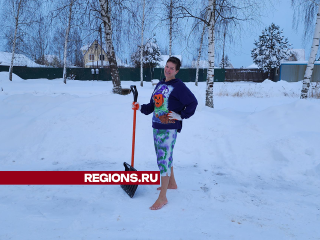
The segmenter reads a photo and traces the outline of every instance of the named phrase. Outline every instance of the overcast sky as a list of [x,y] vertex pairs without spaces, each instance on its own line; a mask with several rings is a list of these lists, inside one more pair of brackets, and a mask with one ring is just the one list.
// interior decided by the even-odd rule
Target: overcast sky
[[270,26],[272,22],[281,27],[279,28],[283,30],[283,35],[288,38],[290,44],[292,44],[292,48],[297,49],[305,49],[306,58],[307,56],[308,58],[310,50],[312,41],[309,43],[303,43],[303,25],[301,25],[297,31],[293,29],[292,20],[293,22],[293,11],[291,5],[291,0],[278,0],[279,3],[274,5],[273,7],[266,8],[266,12],[270,15],[261,18],[262,24],[258,27],[253,28],[251,36],[242,36],[242,45],[237,48],[242,49],[237,53],[233,53],[231,52],[227,53],[234,67],[240,67],[242,66],[247,67],[253,63],[251,56],[251,51],[254,47],[254,40],[258,40],[259,36],[266,27]]

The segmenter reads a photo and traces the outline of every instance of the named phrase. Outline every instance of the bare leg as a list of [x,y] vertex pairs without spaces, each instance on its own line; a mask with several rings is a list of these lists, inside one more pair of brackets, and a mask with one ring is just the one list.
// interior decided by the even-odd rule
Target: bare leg
[[[168,189],[177,189],[177,184],[175,180],[173,169],[173,165],[171,168],[171,175],[169,179]],[[157,190],[161,190],[161,187],[158,187]]]
[[168,203],[168,201],[166,195],[167,190],[169,182],[169,176],[162,176],[161,179],[161,190],[159,194],[159,196],[155,203],[149,208],[152,210],[156,210],[161,209],[164,205]]

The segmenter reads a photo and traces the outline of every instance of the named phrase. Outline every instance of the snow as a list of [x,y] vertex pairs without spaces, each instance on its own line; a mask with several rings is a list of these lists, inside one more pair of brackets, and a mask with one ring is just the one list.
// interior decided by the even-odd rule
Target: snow
[[299,61],[305,61],[305,49],[293,49],[291,50],[292,54],[294,54],[298,62]]
[[[209,66],[209,64],[207,60],[200,60],[199,63],[199,68],[208,68]],[[192,61],[192,66],[190,67],[194,68],[197,68],[197,61]]]
[[[40,65],[29,59],[29,58],[22,54],[15,54],[14,65],[15,66],[20,66],[37,67],[46,67],[42,65]],[[0,65],[9,66],[10,66],[12,57],[12,53],[6,52],[0,52]]]
[[254,68],[260,68],[255,64],[254,63],[252,64],[245,68],[251,69]]
[[[319,239],[320,198],[320,127],[318,121],[320,117],[320,99],[299,100],[302,83],[274,82],[266,80],[262,83],[214,83],[214,110],[204,106],[206,84],[200,82],[198,88],[192,83],[186,83],[198,99],[199,105],[194,116],[184,121],[182,131],[178,136],[174,152],[174,165],[178,188],[167,192],[169,203],[158,211],[148,210],[158,196],[157,185],[140,185],[132,199],[117,185],[106,186],[0,186],[0,239],[160,239],[267,239]],[[23,80],[14,75],[12,82],[8,81],[8,72],[0,72],[0,162],[1,170],[88,170],[111,171],[124,170],[122,163],[131,159],[132,95],[123,96],[112,94],[112,82],[82,81],[69,80],[65,85],[62,79],[50,80],[45,79]],[[152,136],[151,115],[137,114],[135,167],[139,170],[157,170]],[[146,82],[142,88],[138,82],[122,81],[122,88],[136,83],[140,103],[147,103],[154,88],[150,82]]]

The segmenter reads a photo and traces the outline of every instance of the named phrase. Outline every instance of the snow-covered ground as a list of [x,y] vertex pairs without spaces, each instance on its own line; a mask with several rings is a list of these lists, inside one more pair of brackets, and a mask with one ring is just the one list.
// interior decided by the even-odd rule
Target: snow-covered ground
[[[178,136],[174,154],[174,166],[178,190],[168,190],[168,204],[158,211],[148,210],[158,196],[157,186],[140,185],[132,199],[118,186],[0,186],[0,239],[78,239],[244,239],[282,239],[320,239],[320,123],[320,99],[299,100],[301,82],[295,83],[265,81],[261,84],[249,83],[214,83],[214,109],[204,107],[205,82],[196,87],[193,83],[186,83],[198,98],[199,104],[195,116],[184,121],[182,131]],[[124,170],[122,162],[130,162],[132,125],[132,95],[120,96],[111,93],[112,82],[82,81],[70,81],[65,85],[62,80],[22,80],[15,76],[12,83],[8,81],[8,73],[0,72],[0,104],[0,170],[88,170],[111,171]],[[157,170],[152,136],[151,115],[137,114],[135,167],[139,170]],[[151,83],[145,83],[143,88],[136,82],[140,103],[147,103],[153,90]],[[121,87],[129,87],[133,82],[123,81]]]

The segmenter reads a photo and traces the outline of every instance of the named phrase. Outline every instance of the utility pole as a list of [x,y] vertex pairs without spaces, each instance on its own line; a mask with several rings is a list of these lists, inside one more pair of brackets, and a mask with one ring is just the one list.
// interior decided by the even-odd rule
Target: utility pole
[[103,54],[102,49],[102,45],[103,47],[102,42],[102,32],[101,25],[99,26],[100,40],[100,48],[101,52],[100,56],[101,62],[101,68],[103,68],[103,64],[104,58],[101,56],[103,56],[102,52]]

